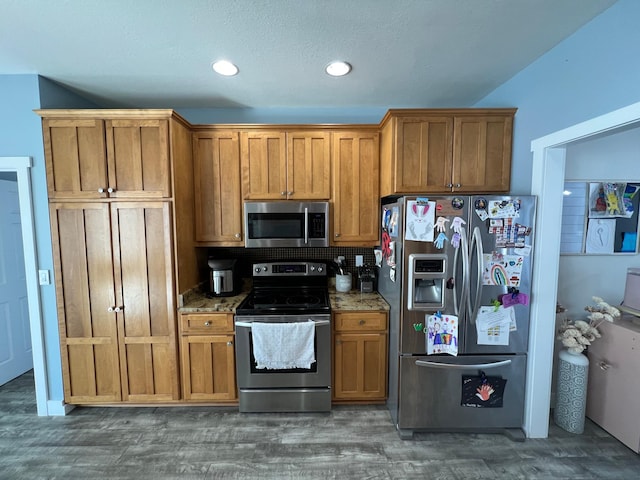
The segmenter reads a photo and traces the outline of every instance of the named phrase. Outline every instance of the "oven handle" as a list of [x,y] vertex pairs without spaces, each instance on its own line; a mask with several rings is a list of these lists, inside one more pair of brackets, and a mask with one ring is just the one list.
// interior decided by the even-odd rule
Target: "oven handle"
[[[251,327],[254,322],[235,321],[235,325],[241,327],[246,327],[251,328]],[[329,325],[331,321],[327,320],[312,320],[315,324],[315,326]],[[256,322],[259,323],[271,323],[269,322]]]

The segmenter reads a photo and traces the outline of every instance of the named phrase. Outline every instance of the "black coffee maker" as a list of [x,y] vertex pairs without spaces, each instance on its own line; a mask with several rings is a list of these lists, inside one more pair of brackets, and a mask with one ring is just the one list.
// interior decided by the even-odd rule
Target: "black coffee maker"
[[359,267],[358,266],[358,271],[357,288],[363,293],[374,292],[376,289],[376,279],[375,270],[372,266],[364,265]]

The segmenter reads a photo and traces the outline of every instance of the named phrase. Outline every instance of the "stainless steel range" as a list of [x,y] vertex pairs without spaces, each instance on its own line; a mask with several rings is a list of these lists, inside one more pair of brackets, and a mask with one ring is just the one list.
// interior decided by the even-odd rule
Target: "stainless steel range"
[[[331,407],[331,316],[325,263],[294,261],[253,264],[253,287],[247,298],[237,307],[235,316],[237,381],[239,390],[239,411],[244,412],[292,412],[329,411]],[[270,353],[278,358],[263,360]],[[294,356],[282,364],[282,357]]]

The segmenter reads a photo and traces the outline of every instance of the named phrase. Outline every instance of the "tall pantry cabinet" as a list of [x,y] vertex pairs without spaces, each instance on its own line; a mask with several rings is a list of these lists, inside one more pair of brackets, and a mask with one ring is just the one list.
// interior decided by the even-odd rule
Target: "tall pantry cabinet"
[[[176,294],[197,283],[196,254],[193,244],[193,183],[190,133],[186,122],[169,110],[39,110],[42,117],[54,257],[55,284],[62,355],[65,402],[73,404],[174,401],[180,399],[176,325]],[[178,158],[181,168],[173,168]]]

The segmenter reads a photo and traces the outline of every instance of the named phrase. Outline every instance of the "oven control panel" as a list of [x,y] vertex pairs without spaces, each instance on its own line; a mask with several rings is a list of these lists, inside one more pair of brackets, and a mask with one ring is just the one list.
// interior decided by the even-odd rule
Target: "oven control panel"
[[291,262],[270,262],[253,264],[253,277],[268,277],[289,276],[293,277],[298,276],[326,276],[326,264],[321,262],[306,262],[295,261]]

